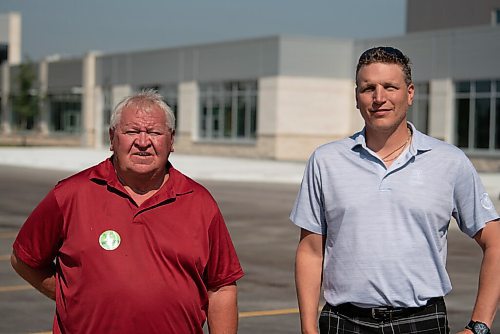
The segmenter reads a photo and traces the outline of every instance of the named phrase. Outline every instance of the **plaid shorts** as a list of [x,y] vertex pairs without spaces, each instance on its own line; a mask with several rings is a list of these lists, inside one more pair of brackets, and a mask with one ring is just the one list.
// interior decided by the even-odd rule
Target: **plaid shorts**
[[327,303],[323,308],[319,320],[319,328],[321,334],[414,334],[422,333],[429,334],[449,334],[450,330],[448,324],[446,306],[443,298],[434,298],[430,300],[426,306],[413,308],[376,308],[370,309],[360,308],[350,304],[344,304],[337,306],[332,306]]

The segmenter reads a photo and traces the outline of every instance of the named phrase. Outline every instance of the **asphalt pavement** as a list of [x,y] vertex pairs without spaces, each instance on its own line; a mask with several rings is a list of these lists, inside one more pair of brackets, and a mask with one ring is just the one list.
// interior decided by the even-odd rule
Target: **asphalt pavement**
[[[293,274],[294,255],[300,231],[288,219],[299,184],[213,181],[200,180],[211,192],[221,208],[246,275],[238,284],[239,290],[238,300],[240,315],[239,334],[259,333],[288,334],[300,332]],[[11,334],[49,334],[54,311],[54,304],[32,288],[13,272],[9,260],[12,244],[19,228],[33,208],[54,185],[57,181],[70,175],[72,171],[59,171],[0,165],[0,333]],[[446,297],[452,333],[456,333],[468,321],[474,301],[481,258],[480,247],[456,228],[451,228],[448,237],[449,241],[447,267],[455,290]],[[496,318],[494,329],[500,328],[500,317]],[[495,207],[500,210],[500,201],[494,200]]]
[[[298,236],[297,230],[287,218],[305,167],[305,162],[293,162],[223,157],[183,155],[175,153],[171,156],[172,163],[184,173],[195,179],[202,180],[218,200],[226,218],[243,265],[247,274],[240,284],[240,333],[298,333],[298,319],[293,280],[293,256]],[[42,297],[13,273],[8,264],[8,254],[17,230],[32,208],[56,181],[64,176],[91,166],[110,156],[110,151],[79,148],[9,147],[0,147],[0,165],[9,166],[1,168],[0,177],[0,237],[0,312],[3,316],[0,322],[0,333],[48,333],[54,305]],[[468,319],[474,298],[480,261],[480,249],[455,228],[450,230],[448,267],[455,289],[447,298],[450,321],[454,330],[459,330]],[[500,174],[479,174],[496,207],[500,210]],[[493,328],[500,328],[498,318]],[[60,175],[53,170],[64,171]],[[32,170],[21,167],[38,168]]]

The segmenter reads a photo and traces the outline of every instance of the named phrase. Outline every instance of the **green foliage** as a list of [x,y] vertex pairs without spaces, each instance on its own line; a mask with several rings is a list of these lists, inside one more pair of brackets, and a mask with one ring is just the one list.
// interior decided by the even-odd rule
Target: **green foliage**
[[34,123],[34,118],[39,114],[39,100],[35,86],[36,75],[34,67],[32,63],[28,61],[20,65],[18,69],[18,73],[16,77],[17,91],[16,95],[11,96],[13,112],[17,119],[17,124],[21,130],[31,129]]

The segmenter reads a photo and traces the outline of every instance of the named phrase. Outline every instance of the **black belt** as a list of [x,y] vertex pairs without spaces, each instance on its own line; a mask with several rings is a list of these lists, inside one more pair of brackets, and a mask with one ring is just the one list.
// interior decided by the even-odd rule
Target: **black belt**
[[393,320],[410,316],[423,310],[428,307],[444,301],[443,297],[436,297],[428,300],[426,306],[401,308],[388,306],[382,307],[365,308],[359,307],[350,303],[341,304],[336,306],[333,306],[327,303],[326,306],[330,310],[349,317],[362,317],[371,318],[375,320]]

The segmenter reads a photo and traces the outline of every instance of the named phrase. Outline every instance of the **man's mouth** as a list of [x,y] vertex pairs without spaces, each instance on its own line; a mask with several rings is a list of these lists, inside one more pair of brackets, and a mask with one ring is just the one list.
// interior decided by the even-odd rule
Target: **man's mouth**
[[375,110],[370,110],[369,112],[374,115],[383,115],[392,111],[389,109],[377,109]]
[[152,154],[148,152],[136,152],[138,153],[134,153],[134,155],[143,156],[151,156]]

